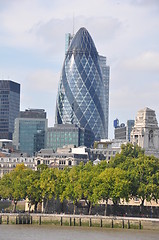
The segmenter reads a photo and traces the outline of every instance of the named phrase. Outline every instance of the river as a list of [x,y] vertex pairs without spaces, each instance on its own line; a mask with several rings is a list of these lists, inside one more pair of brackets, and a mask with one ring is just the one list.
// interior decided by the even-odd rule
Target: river
[[107,229],[93,228],[71,227],[57,227],[49,225],[42,226],[34,225],[0,225],[0,240],[82,240],[119,240],[117,239],[126,240],[154,240],[158,239],[159,233],[159,231],[131,230],[130,228],[129,230],[125,229]]

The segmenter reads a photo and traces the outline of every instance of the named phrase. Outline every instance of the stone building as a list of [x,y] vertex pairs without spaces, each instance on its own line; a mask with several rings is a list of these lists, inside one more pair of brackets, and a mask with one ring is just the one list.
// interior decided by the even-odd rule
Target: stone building
[[81,162],[86,163],[89,161],[88,156],[87,148],[82,146],[75,149],[73,145],[68,145],[66,146],[61,147],[63,148],[58,148],[56,152],[52,149],[41,149],[37,154],[35,158],[35,170],[37,170],[37,166],[40,164],[44,164],[51,168],[56,168],[63,169],[66,167],[70,167],[78,165]]
[[154,155],[154,156],[159,158],[159,130],[158,123],[156,117],[155,111],[147,107],[143,109],[139,111],[138,110],[137,116],[135,120],[135,124],[131,132],[131,142],[134,144],[136,144],[145,150],[145,154],[148,155]]
[[33,169],[31,170],[35,170],[34,157],[25,157],[17,156],[19,157],[15,156],[16,157],[10,156],[4,156],[0,155],[0,178],[5,174],[10,172],[14,169],[15,169],[18,164],[23,164],[27,167]]

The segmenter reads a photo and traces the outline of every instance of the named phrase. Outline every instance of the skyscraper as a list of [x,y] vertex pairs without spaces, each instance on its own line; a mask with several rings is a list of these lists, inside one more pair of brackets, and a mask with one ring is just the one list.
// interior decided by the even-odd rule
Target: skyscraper
[[97,140],[108,137],[108,118],[109,96],[109,68],[106,64],[106,58],[99,56],[93,41],[89,33],[85,28],[81,28],[76,34],[72,40],[67,52],[66,53],[61,75],[58,91],[56,106],[56,117],[55,122],[58,124],[64,124],[66,123],[75,124],[86,129],[91,130],[94,135],[94,139]]
[[14,123],[15,119],[18,115],[20,110],[20,84],[17,83],[10,80],[0,80],[0,139],[12,139],[12,135],[14,131]]
[[109,113],[109,79],[110,71],[110,67],[106,65],[106,57],[102,56],[99,56],[99,63],[101,68],[103,80],[104,86],[104,93],[105,103],[104,101],[105,105],[104,108],[105,113],[105,117],[106,133],[106,138],[108,138],[108,129]]

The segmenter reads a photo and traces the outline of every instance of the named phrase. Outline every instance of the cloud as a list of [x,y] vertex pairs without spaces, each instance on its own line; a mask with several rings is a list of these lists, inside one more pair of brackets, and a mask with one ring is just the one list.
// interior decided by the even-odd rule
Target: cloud
[[58,84],[60,76],[59,77],[59,73],[56,73],[52,71],[49,69],[43,69],[41,70],[37,70],[31,73],[26,77],[25,86],[29,88],[31,85],[32,87],[32,88],[38,92],[51,93],[57,93]]
[[159,1],[157,0],[131,0],[131,3],[135,5],[144,6],[159,6]]
[[21,83],[21,109],[29,107],[44,108],[48,113],[49,119],[53,119],[55,108],[55,104],[57,91],[57,87],[64,58],[65,37],[65,33],[73,31],[73,14],[74,16],[74,32],[76,33],[80,27],[85,26],[90,33],[100,54],[106,56],[108,64],[111,68],[110,93],[110,119],[118,117],[123,121],[134,117],[139,109],[146,106],[155,109],[159,112],[157,105],[158,101],[158,92],[159,49],[158,41],[159,37],[158,31],[159,27],[158,0],[96,0],[92,1],[80,0],[75,1],[71,0],[66,1],[62,0],[55,1],[45,0],[6,0],[0,2],[0,37],[1,67],[0,72],[14,75],[13,80]]
[[56,72],[49,70],[51,69],[40,69],[29,73],[24,80],[22,85],[21,86],[21,110],[23,110],[29,108],[44,108],[47,113],[47,114],[49,121],[49,126],[53,126],[55,114],[55,109],[57,92],[59,79],[60,77],[59,73],[54,73]]
[[141,54],[135,58],[126,60],[124,63],[124,65],[127,69],[141,71],[159,71],[159,52],[148,51]]

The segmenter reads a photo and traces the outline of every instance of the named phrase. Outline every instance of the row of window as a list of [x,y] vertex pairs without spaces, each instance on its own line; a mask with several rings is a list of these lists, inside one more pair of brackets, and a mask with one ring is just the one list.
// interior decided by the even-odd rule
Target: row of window
[[3,162],[34,162],[34,159],[29,159],[27,158],[23,159],[15,158],[17,159],[9,158],[0,158],[0,161]]
[[[17,166],[14,164],[0,164],[0,168],[15,168]],[[32,168],[34,168],[34,165],[27,164],[27,167]],[[8,170],[8,172],[9,172],[9,171]]]
[[112,155],[114,155],[118,152],[114,151],[102,151],[104,152],[100,151],[95,151],[92,153],[97,154],[102,154],[109,155],[107,154]]

